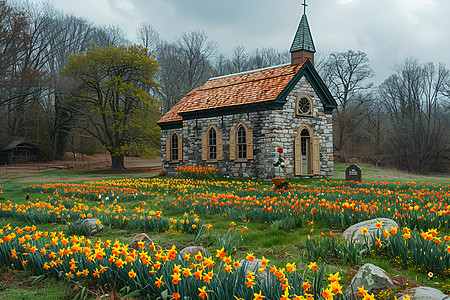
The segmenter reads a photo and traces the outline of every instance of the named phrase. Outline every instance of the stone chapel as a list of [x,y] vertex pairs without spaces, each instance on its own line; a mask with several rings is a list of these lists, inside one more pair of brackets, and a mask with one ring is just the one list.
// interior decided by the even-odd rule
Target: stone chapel
[[[325,177],[333,175],[333,152],[332,111],[338,106],[314,67],[314,57],[315,49],[307,18],[304,11],[290,50],[292,61],[288,64],[212,78],[203,85],[191,91],[183,98],[158,121],[162,133],[161,146],[162,168],[170,174],[175,172],[175,168],[180,165],[200,165],[216,167],[221,175],[236,177],[247,177],[265,179],[276,177]],[[283,150],[282,156],[286,167],[281,169],[272,165],[279,159],[277,150],[280,146]]]

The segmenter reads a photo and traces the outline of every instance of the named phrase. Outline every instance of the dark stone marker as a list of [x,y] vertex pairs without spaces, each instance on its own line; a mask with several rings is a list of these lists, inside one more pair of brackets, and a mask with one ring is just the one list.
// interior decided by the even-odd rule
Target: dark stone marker
[[361,182],[361,168],[355,164],[351,164],[346,170],[346,174],[345,179],[346,181],[350,181]]

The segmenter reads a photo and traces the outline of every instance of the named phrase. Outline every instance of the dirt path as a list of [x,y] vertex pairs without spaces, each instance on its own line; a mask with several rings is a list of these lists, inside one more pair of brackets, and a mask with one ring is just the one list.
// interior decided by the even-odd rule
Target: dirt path
[[17,175],[26,174],[33,174],[48,171],[82,171],[86,170],[87,173],[112,174],[119,174],[151,172],[159,172],[161,165],[161,158],[150,159],[146,159],[135,157],[125,157],[125,166],[128,170],[122,172],[114,171],[110,171],[109,168],[111,165],[111,158],[109,154],[87,155],[78,155],[76,162],[72,153],[66,152],[62,160],[57,160],[53,161],[28,164],[18,164],[6,166],[0,166],[0,175],[5,174],[13,174]]
[[[159,173],[161,166],[161,158],[150,159],[146,159],[135,157],[125,157],[125,167],[128,169],[124,171],[113,171],[109,170],[111,163],[111,158],[109,154],[100,154],[91,156],[87,155],[78,155],[76,162],[72,153],[66,152],[62,160],[47,162],[36,164],[29,164],[5,166],[0,166],[0,182],[16,181],[21,182],[25,182],[32,176],[37,182],[46,181],[74,181],[86,179],[93,174],[129,175],[147,173],[154,175]],[[381,169],[370,165],[360,164],[363,180],[412,181],[427,181],[438,182],[444,184],[450,184],[450,176],[447,174],[434,175],[428,176],[411,174],[395,170]],[[335,163],[334,179],[345,179],[345,169],[349,164]],[[39,176],[39,174],[48,171],[53,171],[57,173],[61,171],[60,175],[53,173],[46,176]]]

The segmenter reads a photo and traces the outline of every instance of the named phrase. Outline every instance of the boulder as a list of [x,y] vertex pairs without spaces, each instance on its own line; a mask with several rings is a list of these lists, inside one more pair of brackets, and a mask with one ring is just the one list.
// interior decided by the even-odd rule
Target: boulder
[[191,259],[192,258],[200,252],[201,253],[203,257],[209,257],[211,256],[210,252],[206,249],[200,246],[188,246],[190,247],[186,247],[179,252],[179,254],[183,260],[185,255],[186,254],[190,254]]
[[360,268],[354,278],[352,279],[350,289],[350,299],[354,300],[359,299],[357,295],[358,291],[358,287],[360,288],[364,286],[364,289],[368,291],[368,293],[374,293],[383,290],[391,288],[395,286],[392,280],[387,272],[381,268],[369,263],[367,263]]
[[149,248],[153,243],[153,241],[144,233],[139,233],[141,234],[136,234],[132,239],[130,243],[128,244],[128,248],[131,248],[140,251],[141,249],[138,244],[139,241],[143,241],[144,243],[144,248]]
[[254,272],[257,277],[262,281],[267,279],[268,275],[266,270],[262,271],[258,271],[258,269],[263,268],[264,268],[261,264],[261,259],[255,259],[251,262],[245,259],[244,259],[240,261],[240,266],[238,270],[238,273],[241,269],[241,268],[245,267],[244,271],[243,269],[245,275],[247,275],[248,271],[253,272]]
[[[367,240],[370,244],[374,237],[382,236],[384,230],[390,231],[391,227],[398,228],[399,226],[395,221],[390,219],[384,218],[378,218],[376,219],[369,220],[355,224],[346,229],[342,235],[342,239],[347,239],[351,243],[357,242],[359,244],[364,245],[365,241],[364,234],[360,231],[364,228],[368,228],[368,233],[366,233]],[[382,228],[375,227],[378,221],[382,221]]]
[[405,298],[405,294],[409,296],[411,300],[450,300],[450,296],[446,295],[439,290],[433,288],[427,287],[415,287],[404,291],[400,294],[403,295],[397,299],[400,300],[404,300]]
[[89,235],[93,235],[96,234],[104,229],[104,227],[100,222],[100,225],[95,224],[100,220],[97,218],[86,218],[88,219],[84,219],[76,221],[75,226],[76,226],[82,231]]

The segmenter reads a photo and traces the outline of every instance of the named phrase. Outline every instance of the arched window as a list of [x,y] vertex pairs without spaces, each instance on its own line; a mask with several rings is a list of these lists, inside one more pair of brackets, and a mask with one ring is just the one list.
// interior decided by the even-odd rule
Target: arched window
[[247,159],[247,141],[246,132],[245,128],[241,125],[240,125],[237,130],[237,158],[240,159]]
[[166,139],[166,161],[172,163],[174,163],[182,161],[182,139],[180,135],[177,132],[173,131]]
[[307,155],[309,145],[310,141],[310,137],[309,133],[307,129],[303,129],[301,132],[301,154],[303,155]]
[[178,152],[179,148],[178,141],[178,135],[175,133],[172,134],[170,152],[171,150],[171,160],[178,160]]
[[302,94],[297,97],[296,106],[296,115],[299,116],[312,116],[313,108],[313,104],[312,100],[310,96],[306,94]]
[[223,133],[218,131],[214,125],[211,125],[208,130],[202,133],[202,160],[209,162],[215,162],[223,159]]
[[208,159],[211,160],[216,160],[217,158],[217,133],[214,127],[211,127],[208,134]]
[[244,124],[240,122],[235,129],[230,131],[230,160],[234,160],[237,162],[244,162],[253,159],[253,130],[247,128]]

